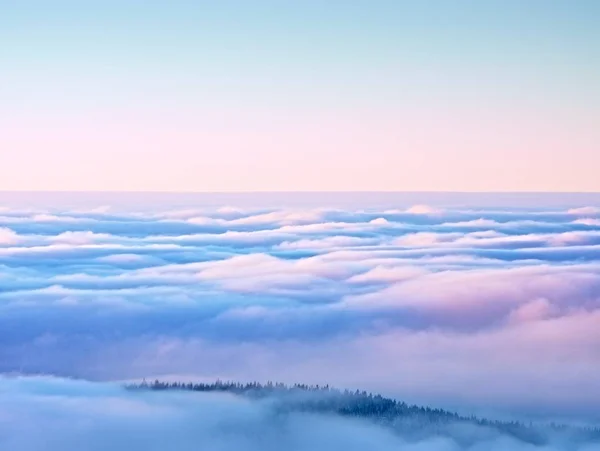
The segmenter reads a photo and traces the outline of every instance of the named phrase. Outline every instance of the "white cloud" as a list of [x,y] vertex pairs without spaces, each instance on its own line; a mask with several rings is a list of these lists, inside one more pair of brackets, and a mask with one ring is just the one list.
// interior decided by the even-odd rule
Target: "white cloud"
[[584,206],[586,207],[573,208],[568,210],[567,213],[571,215],[580,216],[589,216],[600,215],[600,209],[599,207],[591,206]]
[[[413,395],[420,400],[447,402],[467,400],[472,408],[500,404],[517,412],[523,405],[553,412],[570,411],[586,417],[592,404],[600,402],[600,384],[588,375],[599,365],[592,326],[600,310],[600,232],[581,225],[596,226],[589,208],[582,217],[570,217],[562,211],[457,210],[418,206],[406,211],[297,209],[268,210],[206,209],[192,205],[176,211],[121,212],[112,217],[96,211],[91,221],[81,212],[9,212],[0,221],[11,228],[0,228],[0,371],[26,370],[100,379],[180,372],[206,378],[229,376],[356,386]],[[590,395],[586,401],[577,394],[582,386]]]
[[445,234],[429,232],[418,232],[416,233],[408,234],[392,240],[394,245],[410,247],[423,247],[436,245],[440,243],[452,241],[462,235],[458,234]]
[[406,210],[406,213],[418,215],[434,215],[441,214],[443,210],[428,205],[424,205],[422,204],[420,205],[415,205],[411,207]]
[[391,223],[386,219],[381,217],[380,218],[376,218],[370,221],[369,220],[369,224],[381,226],[385,226]]
[[303,239],[296,241],[286,241],[277,246],[277,248],[284,249],[324,249],[339,248],[375,244],[379,243],[377,238],[367,238],[344,236],[330,236],[320,239]]
[[293,211],[287,211],[283,210],[266,213],[263,213],[244,217],[227,221],[231,225],[263,225],[275,223],[282,225],[293,225],[312,224],[321,220],[323,212],[319,210]]
[[75,245],[91,244],[101,242],[109,242],[118,240],[118,238],[109,234],[97,233],[90,231],[67,231],[55,236],[50,239],[51,242]]
[[399,282],[419,277],[429,272],[423,268],[410,266],[376,266],[376,267],[364,273],[353,276],[347,280],[351,283],[363,283],[376,282],[380,283],[385,282]]
[[12,230],[8,228],[4,228],[0,227],[0,246],[15,245],[21,241],[21,237],[17,233]]
[[590,226],[599,226],[600,228],[600,217],[599,219],[591,218],[583,218],[573,221],[574,224],[578,224]]
[[102,257],[96,258],[96,261],[104,263],[118,264],[137,263],[143,263],[154,264],[165,263],[160,259],[142,255],[134,254],[115,254]]
[[462,227],[485,228],[494,228],[499,227],[500,223],[494,220],[490,219],[479,218],[479,219],[470,220],[466,221],[462,221],[447,223],[442,224],[442,226],[449,227]]
[[33,216],[31,219],[34,222],[42,223],[47,222],[51,223],[56,222],[72,223],[89,222],[93,222],[97,220],[89,218],[83,218],[61,215],[56,215],[44,213],[40,213]]

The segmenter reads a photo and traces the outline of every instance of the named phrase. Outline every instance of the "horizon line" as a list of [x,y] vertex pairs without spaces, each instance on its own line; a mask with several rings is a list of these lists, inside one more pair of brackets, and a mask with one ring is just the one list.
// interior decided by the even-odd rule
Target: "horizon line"
[[157,190],[6,190],[0,189],[0,194],[178,194],[221,195],[225,194],[240,195],[267,194],[497,194],[501,195],[512,194],[542,195],[551,194],[590,195],[600,195],[600,191],[539,191],[535,190],[511,191],[505,191],[483,190],[479,191],[439,190],[279,190],[255,190],[233,191],[185,191]]

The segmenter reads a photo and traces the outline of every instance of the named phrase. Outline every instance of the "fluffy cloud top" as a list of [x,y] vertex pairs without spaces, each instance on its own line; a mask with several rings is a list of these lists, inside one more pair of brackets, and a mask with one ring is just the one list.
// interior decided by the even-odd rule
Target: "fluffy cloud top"
[[284,209],[204,208],[183,204],[179,210],[117,211],[111,208],[52,211],[4,209],[0,218],[0,372],[44,373],[97,380],[112,380],[169,375],[250,380],[317,383],[369,389],[413,401],[474,411],[493,407],[497,412],[525,414],[534,417],[599,420],[600,384],[595,376],[600,365],[600,229],[594,208],[550,209],[501,208],[473,209],[419,206],[408,209]]
[[3,246],[17,244],[20,240],[20,239],[19,235],[9,228],[5,227],[1,227],[3,228],[0,228],[0,245],[5,245]]

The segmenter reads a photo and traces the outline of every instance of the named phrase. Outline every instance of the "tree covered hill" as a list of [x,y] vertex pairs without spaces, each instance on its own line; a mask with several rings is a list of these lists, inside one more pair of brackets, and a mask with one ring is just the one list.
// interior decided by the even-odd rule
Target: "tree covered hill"
[[279,383],[241,383],[217,381],[213,383],[194,383],[162,382],[157,380],[151,383],[145,382],[125,385],[128,390],[142,390],[161,391],[172,390],[202,392],[218,392],[227,393],[251,399],[269,402],[275,414],[306,413],[334,415],[367,420],[391,429],[409,440],[421,440],[430,436],[451,437],[465,445],[482,438],[504,435],[520,441],[536,445],[544,445],[557,440],[575,445],[584,442],[600,443],[600,428],[590,427],[577,427],[558,424],[536,424],[513,421],[501,421],[462,415],[441,409],[412,405],[404,402],[363,391],[340,390],[327,386],[297,384],[290,386]]

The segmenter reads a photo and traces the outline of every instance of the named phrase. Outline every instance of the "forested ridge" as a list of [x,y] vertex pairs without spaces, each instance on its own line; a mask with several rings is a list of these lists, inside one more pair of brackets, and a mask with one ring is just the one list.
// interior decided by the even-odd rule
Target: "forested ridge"
[[455,439],[470,442],[476,437],[499,435],[506,435],[518,440],[537,445],[543,445],[558,437],[571,443],[584,442],[600,442],[600,428],[573,426],[553,423],[543,424],[493,420],[474,416],[464,416],[457,413],[441,409],[408,404],[404,402],[363,391],[340,390],[329,386],[296,384],[290,386],[279,383],[242,383],[217,381],[212,383],[163,382],[156,380],[150,383],[144,382],[125,385],[130,390],[216,392],[227,393],[251,399],[272,401],[271,405],[275,414],[306,413],[325,414],[364,419],[389,428],[407,438],[417,440],[434,435],[442,437],[451,436]]

